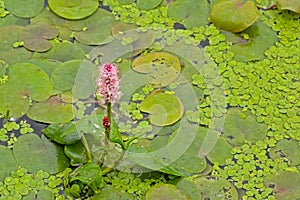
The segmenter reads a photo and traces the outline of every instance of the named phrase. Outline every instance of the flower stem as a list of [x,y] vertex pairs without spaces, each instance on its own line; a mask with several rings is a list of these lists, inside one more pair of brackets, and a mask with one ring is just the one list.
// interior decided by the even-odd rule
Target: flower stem
[[[108,102],[107,109],[107,116],[109,120],[110,124],[112,122],[111,117],[112,119],[112,113],[111,102]],[[107,128],[106,126],[105,133],[106,137],[108,140],[109,142],[110,138],[110,126],[108,126]]]
[[89,162],[93,161],[92,160],[92,157],[91,152],[89,148],[88,143],[85,136],[84,137],[84,132],[82,135],[82,141],[85,149],[87,153],[88,161]]

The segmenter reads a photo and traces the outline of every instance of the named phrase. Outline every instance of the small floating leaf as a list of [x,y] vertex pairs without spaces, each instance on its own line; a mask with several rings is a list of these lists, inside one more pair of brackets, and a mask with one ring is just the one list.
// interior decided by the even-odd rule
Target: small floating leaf
[[175,186],[170,184],[159,184],[150,188],[146,194],[146,200],[175,200],[173,199],[180,200],[188,200],[188,198],[186,194]]
[[44,0],[25,0],[27,1],[21,0],[6,0],[5,3],[5,5],[9,12],[16,16],[24,18],[29,18],[33,17],[37,15],[43,10],[44,6]]
[[179,98],[172,94],[157,91],[153,93],[144,99],[140,106],[140,110],[142,111],[150,114],[150,122],[155,125],[159,126],[163,126],[170,125],[174,123],[180,119],[182,117],[184,108],[182,103]]
[[48,141],[46,137],[42,136],[41,138],[35,134],[27,134],[19,137],[17,142],[14,144],[13,151],[15,157],[18,163],[22,166],[29,170],[30,172],[35,173],[39,171],[39,170],[43,170],[52,174],[63,171],[67,167],[69,166],[69,161],[63,152],[62,147]]
[[150,10],[158,6],[163,0],[153,0],[149,1],[143,0],[137,0],[137,6],[142,10]]
[[54,0],[48,0],[48,4],[51,10],[56,14],[61,17],[68,19],[74,19],[72,20],[78,19],[82,19],[91,15],[96,11],[99,5],[99,1],[97,0],[74,0],[70,1]]
[[212,7],[210,15],[211,20],[214,24],[215,26],[219,27],[224,30],[226,30],[232,32],[240,32],[244,30],[253,24],[259,17],[259,13],[255,3],[256,2],[250,1],[243,2],[243,0],[226,0],[224,1],[220,1],[214,4]]

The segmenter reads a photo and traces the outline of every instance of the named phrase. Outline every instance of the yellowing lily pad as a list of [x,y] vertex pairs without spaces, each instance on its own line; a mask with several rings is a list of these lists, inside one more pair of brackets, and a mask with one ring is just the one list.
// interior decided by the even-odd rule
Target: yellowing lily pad
[[277,8],[281,10],[290,10],[297,13],[300,13],[300,1],[298,0],[277,0],[276,3]]
[[183,200],[187,200],[189,199],[185,193],[177,188],[176,186],[169,184],[159,184],[150,188],[146,194],[146,200]]
[[48,51],[51,47],[51,45],[48,41],[48,39],[52,39],[58,35],[58,31],[50,25],[41,23],[39,24],[32,25],[25,27],[20,36],[20,38],[24,43],[24,47],[31,51],[42,52]]
[[184,110],[183,105],[179,98],[172,94],[158,91],[151,94],[143,100],[143,101],[140,106],[140,110],[142,111],[150,114],[149,118],[151,123],[158,126],[165,126],[170,125],[181,119]]
[[154,87],[163,87],[169,84],[175,80],[180,74],[181,68],[179,58],[167,52],[152,52],[142,56],[140,56],[137,58],[132,62],[132,66],[133,70],[138,72],[140,73],[149,74],[152,80],[151,83],[152,83]]
[[144,0],[137,0],[137,6],[142,10],[150,10],[158,6],[159,5],[160,5],[163,0],[150,0],[152,1]]
[[213,5],[211,10],[210,17],[211,21],[213,22],[215,26],[219,27],[224,30],[232,32],[240,32],[244,30],[253,24],[259,17],[259,13],[257,8],[255,2],[251,1],[247,1],[245,2],[242,0],[227,0],[223,1],[219,1]]
[[62,103],[58,96],[54,96],[52,97],[46,101],[42,102],[35,102],[30,108],[27,114],[28,117],[32,119],[40,122],[49,123],[63,123],[67,122],[71,120],[75,117],[76,113],[76,108],[71,104]]
[[24,18],[29,18],[33,17],[37,15],[43,10],[44,6],[44,0],[25,0],[27,1],[21,0],[5,0],[5,6],[8,10],[11,13],[16,16]]
[[14,144],[13,151],[15,157],[18,163],[22,166],[29,170],[30,172],[35,173],[39,171],[39,170],[43,170],[49,173],[54,174],[62,171],[69,166],[69,161],[63,152],[62,147],[48,141],[46,137],[42,136],[41,138],[35,134],[27,134],[19,137],[17,142]]
[[56,14],[61,17],[68,19],[82,19],[91,15],[96,11],[99,5],[99,1],[97,0],[74,0],[70,1],[58,0],[48,0],[48,4],[51,10]]

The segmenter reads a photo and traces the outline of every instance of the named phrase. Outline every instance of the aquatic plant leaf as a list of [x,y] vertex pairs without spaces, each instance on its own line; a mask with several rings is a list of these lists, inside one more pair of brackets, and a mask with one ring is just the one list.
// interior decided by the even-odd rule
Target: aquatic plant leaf
[[53,96],[46,101],[33,103],[28,112],[27,115],[30,118],[37,121],[47,123],[63,123],[68,122],[74,118],[76,114],[76,108],[71,104],[62,103],[59,97],[57,96]]
[[224,128],[224,136],[227,137],[227,140],[230,144],[235,145],[240,145],[246,140],[247,140],[254,143],[255,142],[259,140],[263,140],[266,136],[267,129],[267,125],[266,124],[257,122],[256,118],[253,114],[249,113],[245,119],[240,118],[241,113],[241,109],[237,108],[231,108],[229,109],[228,109],[225,121]]
[[70,182],[76,181],[80,181],[82,184],[86,185],[95,191],[96,190],[100,187],[102,180],[102,171],[99,165],[93,162],[89,162],[91,163],[87,163],[81,166],[72,172],[72,174],[70,178]]
[[153,0],[149,1],[141,0],[137,0],[137,5],[139,9],[144,10],[150,10],[160,5],[163,0]]
[[77,166],[83,163],[86,163],[88,159],[87,156],[86,151],[81,141],[74,144],[64,146],[64,152],[66,155],[70,160],[70,164],[73,166]]
[[113,36],[118,39],[130,39],[131,41],[135,41],[140,38],[139,37],[140,33],[136,31],[137,27],[136,25],[132,24],[125,23],[121,22],[119,22],[112,27],[111,31]]
[[173,199],[180,200],[188,200],[187,194],[180,190],[175,186],[170,184],[157,184],[149,189],[146,194],[145,199],[148,200],[162,200],[160,199],[169,200],[175,200]]
[[45,189],[42,189],[38,191],[37,194],[36,199],[54,199],[55,197],[53,192],[49,190]]
[[297,13],[300,13],[300,2],[297,0],[277,0],[276,3],[277,8],[280,10],[290,10]]
[[6,0],[5,2],[5,6],[9,12],[18,17],[26,18],[30,18],[35,16],[37,15],[43,10],[44,6],[44,0],[25,0],[27,1],[19,0]]
[[268,188],[272,188],[275,194],[276,199],[284,200],[299,199],[300,197],[300,185],[299,181],[300,179],[300,175],[298,172],[284,171],[281,171],[274,173],[265,178],[264,183],[265,187]]
[[22,166],[30,171],[30,172],[35,173],[41,170],[45,171],[51,174],[54,174],[62,171],[69,166],[69,160],[65,155],[63,151],[62,147],[48,141],[46,137],[42,136],[41,138],[35,134],[27,134],[19,137],[17,142],[13,145],[13,151],[16,161]]
[[135,0],[117,0],[118,3],[122,5],[129,4],[130,4]]
[[1,159],[0,166],[0,179],[1,183],[4,179],[4,178],[9,176],[11,171],[13,171],[17,170],[18,164],[15,159],[11,150],[11,149],[8,148],[2,145],[0,145],[0,155]]
[[6,26],[0,28],[0,33],[1,31],[0,38],[0,60],[3,60],[10,65],[15,63],[22,62],[27,60],[31,57],[32,53],[26,49],[21,47],[14,48],[13,45],[14,43],[19,41],[20,40],[19,36],[22,31],[23,31],[24,27],[18,26]]
[[56,60],[50,59],[32,59],[28,60],[28,62],[36,65],[45,71],[49,77],[51,77],[52,73],[54,70],[55,69],[63,63],[61,62]]
[[94,195],[95,196],[91,197],[91,200],[135,200],[136,198],[136,196],[130,193],[125,193],[120,190],[117,189],[112,186],[108,185],[105,186],[105,187],[101,189],[99,193]]
[[49,25],[40,23],[41,24],[30,25],[25,27],[23,31],[21,33],[20,38],[24,43],[24,47],[31,51],[42,52],[48,51],[51,47],[51,45],[48,41],[48,39],[52,39],[56,37],[58,35],[58,31],[56,29]]
[[221,178],[214,178],[207,176],[202,176],[195,178],[192,182],[197,186],[198,190],[201,194],[202,199],[218,199],[222,200],[223,199],[227,199],[238,200],[238,193],[236,189],[230,182],[225,179]]
[[67,41],[61,43],[59,42],[50,41],[50,43],[52,47],[49,51],[45,52],[35,52],[32,57],[32,58],[39,59],[50,59],[57,60],[62,62],[71,61],[69,60],[85,59],[85,54],[83,50],[77,45],[73,43],[69,42],[65,42]]
[[190,200],[198,200],[203,198],[201,198],[201,194],[198,190],[197,187],[192,181],[187,179],[188,178],[183,178],[183,179],[179,181],[176,185],[177,188],[184,192],[188,195]]
[[75,124],[70,122],[70,123],[63,124],[59,124],[55,123],[51,124],[42,130],[42,133],[49,138],[54,141],[60,144],[67,144],[67,145],[76,143],[81,140],[81,136],[80,132],[77,131]]
[[259,13],[255,3],[256,2],[250,1],[243,2],[243,0],[226,0],[224,1],[219,1],[213,5],[211,10],[210,17],[211,21],[213,22],[215,26],[219,27],[224,30],[232,32],[240,32],[244,30],[253,24],[259,17]]
[[240,61],[246,61],[261,60],[265,58],[264,53],[265,51],[277,41],[277,34],[271,28],[264,24],[260,22],[258,22],[253,25],[244,31],[244,33],[248,34],[250,38],[247,42],[241,38],[240,37],[240,42],[233,44],[233,45],[230,49],[235,55],[235,60]]
[[20,18],[15,16],[11,14],[9,15],[5,16],[7,17],[0,18],[0,27],[7,26],[14,26],[12,25],[21,26],[26,26],[24,25],[28,24],[28,19]]
[[175,80],[180,74],[181,68],[179,58],[167,52],[152,52],[142,56],[137,57],[132,63],[132,69],[140,73],[149,74],[149,75],[152,79],[151,83],[155,87],[163,87],[169,84]]
[[165,126],[170,125],[178,121],[183,116],[183,112],[184,110],[183,105],[179,98],[172,94],[157,91],[151,94],[144,99],[140,105],[140,110],[142,111],[150,114],[149,118],[151,123],[157,126]]
[[289,164],[292,165],[299,165],[300,163],[300,151],[299,153],[300,148],[299,143],[296,141],[292,140],[288,140],[284,139],[286,140],[281,140],[277,143],[275,147],[271,148],[270,148],[269,152],[272,159],[282,158],[283,157],[287,158],[290,162]]
[[125,147],[125,145],[121,136],[121,134],[115,121],[113,118],[113,116],[111,120],[110,131],[111,131],[110,134],[110,138],[109,138],[111,142],[117,143],[121,145],[124,149]]
[[93,14],[97,9],[99,5],[99,1],[95,0],[74,0],[70,1],[56,0],[48,0],[48,4],[51,10],[56,14],[61,17],[68,19],[72,19],[72,20],[85,18]]
[[177,20],[183,23],[183,24],[187,29],[191,29],[194,27],[204,26],[204,25],[208,24],[208,20],[210,7],[207,1],[191,0],[178,0],[169,4],[168,9],[168,16]]
[[217,142],[214,146],[214,148],[208,153],[207,157],[209,161],[213,163],[217,162],[220,165],[224,165],[226,164],[226,160],[232,157],[231,150],[232,150],[232,146],[227,142],[225,138],[221,137],[220,137]]

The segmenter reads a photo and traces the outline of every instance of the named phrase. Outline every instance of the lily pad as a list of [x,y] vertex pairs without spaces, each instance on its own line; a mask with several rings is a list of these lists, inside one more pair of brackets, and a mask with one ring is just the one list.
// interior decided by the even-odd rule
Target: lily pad
[[204,26],[209,23],[208,22],[209,13],[210,7],[208,2],[206,1],[192,0],[178,0],[169,4],[168,11],[168,16],[175,19],[180,21],[187,29],[191,29],[194,27]]
[[136,196],[132,194],[128,193],[125,193],[120,190],[117,189],[112,186],[106,185],[108,186],[106,186],[100,190],[99,194],[95,194],[91,199],[92,200],[135,200],[136,198]]
[[1,159],[0,166],[0,181],[3,181],[5,177],[7,177],[9,176],[11,171],[13,171],[17,170],[18,164],[15,159],[11,150],[8,148],[2,145],[0,145],[0,155]]
[[159,184],[150,188],[146,194],[146,200],[175,200],[173,199],[180,200],[188,200],[188,198],[186,194],[175,186],[170,184]]
[[226,0],[224,1],[219,1],[213,5],[211,10],[210,17],[211,21],[213,22],[215,26],[219,27],[224,30],[232,32],[240,32],[244,30],[253,24],[259,17],[259,13],[257,8],[255,2],[249,0],[245,2],[242,0]]
[[295,172],[287,171],[281,171],[270,175],[265,179],[264,183],[265,187],[270,188],[272,188],[275,194],[276,199],[284,200],[299,199],[300,197],[300,184],[299,182],[300,178],[300,174]]
[[3,60],[10,65],[15,63],[22,62],[27,60],[31,57],[32,53],[24,48],[20,47],[14,48],[13,45],[14,43],[19,41],[20,40],[19,36],[22,31],[23,31],[24,27],[18,26],[8,26],[6,27],[1,27],[0,30],[1,34],[0,35],[0,60]]
[[144,10],[150,10],[160,5],[163,0],[153,0],[149,1],[141,0],[137,0],[137,5],[139,9]]
[[30,118],[37,121],[47,123],[61,123],[68,122],[74,118],[76,114],[76,108],[71,104],[62,103],[59,97],[58,96],[54,96],[52,97],[46,101],[42,102],[37,102],[33,103],[28,112],[27,115]]
[[282,158],[283,157],[287,158],[290,162],[289,164],[292,165],[299,165],[300,163],[300,151],[299,153],[300,147],[299,142],[292,140],[288,140],[284,139],[286,140],[280,140],[276,145],[274,148],[270,148],[269,152],[272,159]]
[[297,13],[300,13],[300,2],[297,0],[277,0],[276,3],[277,8],[281,10],[290,10]]
[[182,190],[184,192],[189,195],[190,198],[188,199],[193,200],[198,200],[202,199],[201,196],[201,195],[196,185],[190,180],[187,179],[189,178],[185,178],[181,180],[176,184],[176,185],[178,189]]
[[56,68],[62,64],[62,62],[56,60],[50,59],[32,59],[28,60],[28,62],[36,65],[41,68],[46,72],[49,77],[51,77],[52,73]]
[[225,138],[221,137],[220,137],[217,142],[214,146],[214,148],[208,153],[207,157],[209,161],[213,163],[217,162],[220,165],[224,165],[226,164],[226,160],[232,157],[231,150],[232,150],[232,146],[227,142]]
[[165,52],[152,52],[142,56],[137,57],[132,63],[132,69],[140,73],[149,74],[149,75],[152,79],[151,83],[152,83],[154,87],[163,87],[169,84],[175,80],[180,74],[181,68],[179,58],[169,53]]
[[38,24],[34,25],[26,26],[22,32],[20,36],[20,38],[24,43],[24,47],[31,51],[42,52],[48,51],[51,47],[51,45],[48,41],[48,39],[52,39],[58,35],[58,31],[49,25],[47,24]]
[[28,19],[20,18],[15,16],[11,14],[10,15],[6,15],[8,16],[1,18],[0,16],[0,27],[7,26],[14,26],[12,25],[21,26],[26,26],[24,25],[28,24]]
[[267,129],[267,125],[266,124],[257,122],[256,118],[253,114],[249,113],[245,119],[241,118],[241,109],[235,108],[232,108],[228,109],[225,121],[224,128],[224,136],[227,137],[227,140],[230,144],[235,145],[239,145],[243,144],[244,141],[247,140],[254,143],[259,140],[263,140],[266,136]]
[[27,1],[19,0],[6,0],[5,2],[5,6],[8,10],[9,12],[18,17],[26,18],[30,18],[35,16],[37,15],[43,10],[44,6],[44,0],[25,0]]
[[170,125],[180,120],[183,115],[183,111],[184,111],[183,105],[179,98],[172,94],[157,91],[151,94],[143,100],[141,104],[140,105],[140,110],[142,111],[150,114],[149,118],[151,123],[157,126],[165,126]]
[[56,0],[48,0],[48,4],[51,10],[56,14],[61,17],[74,20],[77,19],[82,19],[87,17],[91,15],[97,10],[99,5],[99,1],[95,0],[74,0],[70,1]]
[[265,58],[264,53],[265,51],[277,41],[277,34],[271,28],[264,24],[260,22],[257,22],[257,23],[253,25],[243,32],[249,35],[250,39],[246,41],[244,39],[240,38],[238,43],[235,43],[230,49],[235,55],[235,60],[240,61],[246,61],[261,60]]
[[19,137],[17,142],[14,144],[13,151],[15,157],[18,163],[22,166],[29,170],[30,172],[35,173],[39,171],[39,170],[43,170],[50,173],[50,174],[54,174],[62,171],[69,166],[69,160],[65,155],[63,151],[62,147],[48,141],[46,137],[42,136],[41,138],[35,134],[27,134]]

